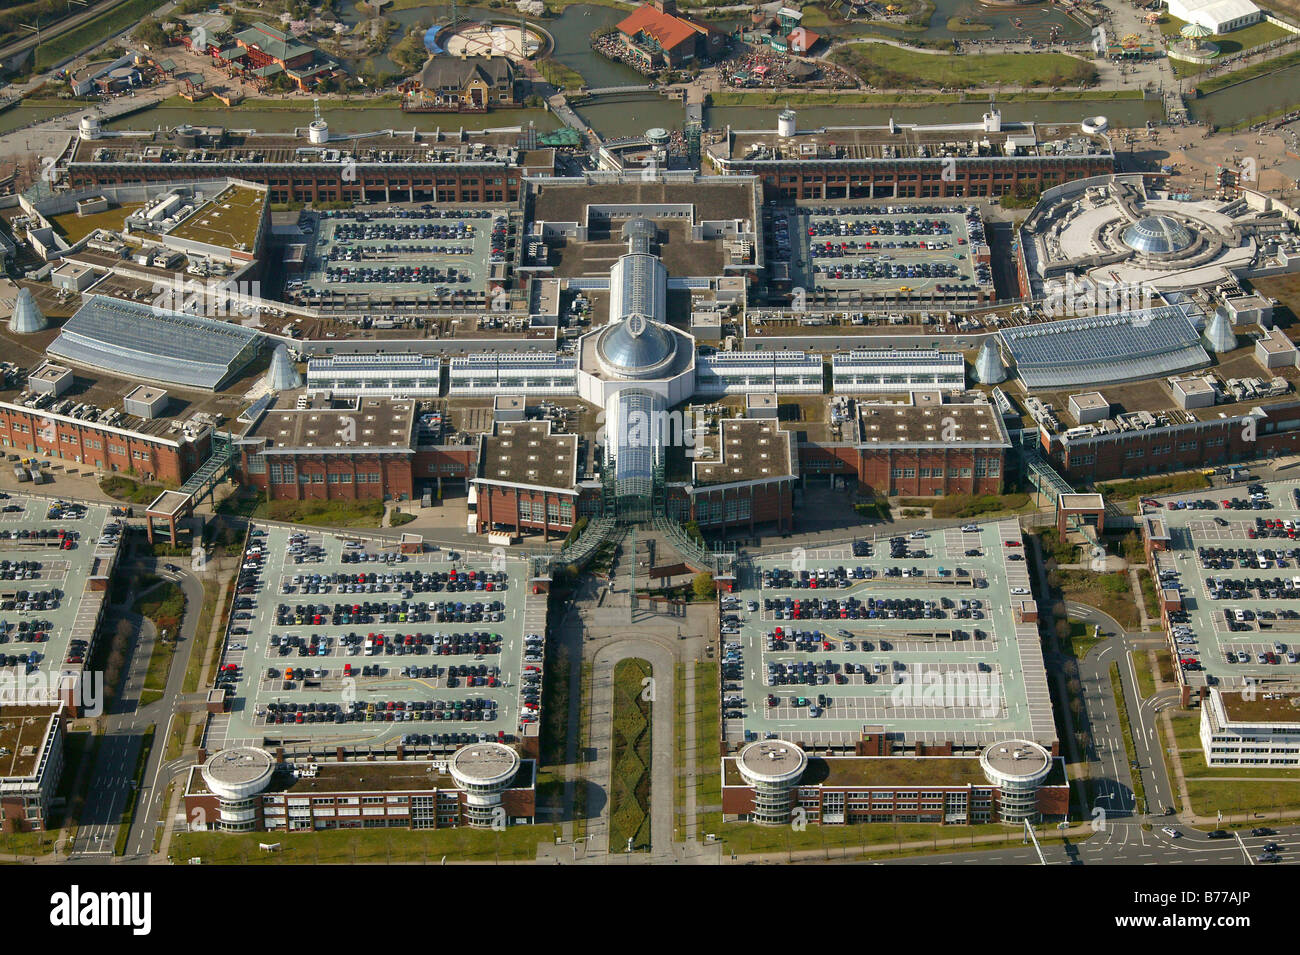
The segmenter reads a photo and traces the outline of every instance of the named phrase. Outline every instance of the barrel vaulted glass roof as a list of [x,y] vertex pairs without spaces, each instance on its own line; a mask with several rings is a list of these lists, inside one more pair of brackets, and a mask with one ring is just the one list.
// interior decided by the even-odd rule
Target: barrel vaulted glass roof
[[103,296],[94,296],[65,323],[60,334],[48,348],[49,354],[83,366],[126,377],[197,389],[215,390],[256,356],[261,338],[256,331],[231,324]]
[[1163,306],[1105,316],[1073,318],[1055,322],[1004,330],[1000,333],[1015,362],[1017,372],[1027,388],[1059,388],[1085,384],[1096,386],[1165,375],[1208,364],[1210,359],[1201,344],[1197,330],[1181,309],[1173,306]]
[[629,253],[620,257],[612,268],[610,279],[610,322],[621,321],[631,314],[638,313],[653,321],[662,322],[666,321],[667,272],[662,262],[657,256],[647,253]]
[[653,469],[663,452],[663,430],[666,419],[666,401],[661,395],[624,389],[616,394],[607,409],[607,432],[606,439],[607,457],[611,457],[621,494],[625,489],[633,493],[647,493],[653,474]]

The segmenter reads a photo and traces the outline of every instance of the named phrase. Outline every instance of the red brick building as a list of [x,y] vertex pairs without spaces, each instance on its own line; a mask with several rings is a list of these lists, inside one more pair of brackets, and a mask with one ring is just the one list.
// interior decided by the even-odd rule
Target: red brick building
[[1002,491],[1010,440],[998,411],[990,404],[945,404],[936,392],[916,392],[904,403],[858,403],[856,441],[831,442],[811,437],[798,445],[798,468],[803,475],[836,475],[855,478],[859,485],[886,496],[920,496],[996,494]]
[[798,478],[798,464],[794,438],[790,432],[781,430],[775,418],[724,419],[716,436],[710,436],[705,443],[696,447],[692,483],[686,490],[689,501],[689,519],[710,532],[723,534],[743,530],[752,534],[757,525],[774,526],[778,534],[793,530],[794,518],[793,491]]
[[281,407],[266,411],[240,440],[240,480],[267,493],[268,500],[310,500],[411,499],[414,494],[414,434],[416,405],[414,401],[371,398],[336,406],[314,398],[304,407]]
[[[894,823],[981,824],[998,821],[1014,824],[1047,816],[1065,816],[1069,806],[1069,790],[1062,760],[1044,747],[1019,739],[989,746],[979,754],[953,755],[951,744],[917,744],[913,755],[885,755],[877,746],[875,754],[837,757],[807,757],[800,746],[776,738],[749,743],[735,755],[722,758],[722,807],[724,814],[763,824],[787,824],[798,815],[805,822],[824,824]],[[871,750],[870,741],[864,733],[864,749]]]
[[[568,534],[579,516],[578,435],[553,433],[549,421],[496,422],[493,433],[480,437],[477,467],[472,483],[477,533],[506,532],[541,533],[545,542]],[[593,504],[598,492],[589,491],[587,497]]]
[[[320,762],[277,771],[267,789],[251,798],[251,820],[237,831],[283,832],[373,828],[427,829],[469,826],[466,814],[466,793],[458,788],[449,773],[430,769],[431,763],[415,760],[378,762]],[[187,820],[202,822],[201,828],[220,829],[221,798],[205,784],[201,766],[191,767],[184,797]],[[524,760],[515,783],[501,794],[501,805],[509,821],[522,824],[531,823],[535,816],[534,763]]]
[[32,832],[48,829],[49,805],[59,783],[64,763],[65,716],[61,708],[33,705],[0,705],[0,774],[0,832]]
[[1218,410],[1207,407],[1205,420],[1194,417],[1181,423],[1076,437],[1040,432],[1043,448],[1057,461],[1063,474],[1072,481],[1094,482],[1217,465],[1274,454],[1292,454],[1300,450],[1300,401],[1293,400],[1259,406],[1259,414],[1253,409],[1217,418]]
[[0,445],[21,454],[28,453],[58,458],[111,472],[134,473],[147,480],[180,484],[209,456],[211,449],[211,428],[203,427],[186,434],[152,423],[158,433],[147,433],[27,408],[10,402],[0,401]]

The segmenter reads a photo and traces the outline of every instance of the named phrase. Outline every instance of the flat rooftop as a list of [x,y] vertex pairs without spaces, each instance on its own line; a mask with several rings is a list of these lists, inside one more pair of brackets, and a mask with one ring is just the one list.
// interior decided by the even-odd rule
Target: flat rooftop
[[44,744],[57,710],[51,707],[24,705],[0,705],[0,780],[29,777],[36,771]]
[[[1256,519],[1277,520],[1300,519],[1294,492],[1300,488],[1300,481],[1293,480],[1262,483],[1269,506],[1261,510],[1232,510],[1221,507],[1221,500],[1242,496],[1246,488],[1240,484],[1156,497],[1163,502],[1204,500],[1211,502],[1210,510],[1172,507],[1147,508],[1161,516],[1169,537],[1169,549],[1155,553],[1157,571],[1168,572],[1161,582],[1179,593],[1195,643],[1181,646],[1174,660],[1183,682],[1193,688],[1214,685],[1228,696],[1252,681],[1260,701],[1260,713],[1286,713],[1289,721],[1300,719],[1300,711],[1267,706],[1263,696],[1269,693],[1294,693],[1300,685],[1300,663],[1289,663],[1286,651],[1300,650],[1300,624],[1278,613],[1297,609],[1295,600],[1264,596],[1254,587],[1242,597],[1211,597],[1219,589],[1210,583],[1211,578],[1242,582],[1258,578],[1266,582],[1278,577],[1288,581],[1300,571],[1300,560],[1290,555],[1296,543],[1285,537],[1267,537],[1256,532]],[[1209,567],[1199,549],[1225,548],[1234,554],[1226,568]],[[1251,611],[1255,619],[1229,626],[1227,612]],[[1185,669],[1178,660],[1196,658],[1201,669]],[[1255,559],[1237,558],[1238,549],[1255,554]],[[1274,557],[1266,560],[1265,550],[1273,551]],[[1277,663],[1266,662],[1272,653]]]
[[[182,440],[182,435],[176,423],[188,420],[200,412],[212,415],[221,424],[236,417],[248,405],[245,395],[252,390],[266,370],[270,356],[264,354],[246,366],[220,390],[215,392],[198,391],[172,386],[167,389],[170,400],[165,417],[146,419],[127,414],[117,427],[159,439]],[[91,404],[101,408],[122,410],[124,398],[138,388],[142,382],[80,368],[73,368],[73,383],[58,399]],[[3,358],[22,369],[33,370],[45,363],[45,348],[59,333],[61,323],[56,320],[44,331],[29,335],[17,335],[9,331],[7,323],[0,321],[0,347],[3,351]],[[22,380],[7,389],[0,383],[0,401],[17,403],[25,392]]]
[[[120,520],[110,514],[108,504],[88,504],[81,518],[71,516],[71,511],[56,516],[52,504],[57,497],[41,497],[11,492],[6,505],[18,507],[15,511],[0,513],[0,561],[33,561],[40,565],[25,579],[0,580],[0,626],[8,640],[0,649],[5,655],[38,654],[37,669],[43,674],[78,671],[84,664],[66,663],[71,639],[81,639],[92,645],[97,632],[94,626],[101,605],[108,597],[108,591],[91,589],[90,578],[111,576],[122,537],[110,545],[98,545],[108,524]],[[38,611],[16,600],[16,591],[25,590],[32,594],[43,594],[55,589],[62,591],[62,597]],[[79,537],[72,549],[62,549],[50,544],[58,538],[20,538],[21,532],[54,532],[60,530],[75,532]],[[17,640],[23,622],[30,626],[37,620],[45,623],[46,638],[37,644]]]
[[712,181],[691,183],[655,182],[634,180],[618,184],[588,183],[578,180],[565,183],[549,183],[531,186],[533,201],[533,220],[538,221],[588,223],[588,205],[637,205],[687,204],[693,207],[694,222],[751,218],[754,198],[753,184],[747,179],[739,178],[733,182]]
[[704,147],[709,154],[728,160],[821,159],[900,159],[985,156],[1004,157],[1007,139],[1015,137],[1020,155],[1106,155],[1112,150],[1106,137],[1083,134],[1077,124],[1003,123],[1000,132],[986,133],[979,123],[926,126],[899,123],[892,132],[888,126],[832,126],[801,132],[788,139],[780,137],[776,129],[758,130],[739,130]]
[[[430,740],[431,735],[505,733],[508,743],[527,731],[520,719],[524,632],[534,630],[532,599],[526,588],[528,562],[507,556],[504,566],[484,552],[459,552],[453,562],[445,550],[398,555],[398,539],[270,525],[256,528],[266,558],[255,593],[240,595],[254,606],[236,610],[221,653],[221,665],[238,667],[230,688],[230,711],[209,717],[203,741],[209,752],[249,745],[273,751],[283,746],[294,763],[301,766],[303,749],[332,756],[337,746],[370,750],[407,742],[410,757],[418,735],[421,750],[452,745]],[[343,641],[345,636],[378,634],[398,645],[414,633],[450,635],[480,632],[500,635],[499,652],[438,654],[429,646],[403,646],[403,652],[367,654]],[[340,704],[350,691],[355,701],[376,708],[370,719],[335,722],[271,720],[270,704]],[[386,578],[408,572],[447,574],[451,571],[505,572],[505,589],[455,591],[442,584],[435,590]],[[363,603],[406,604],[418,617],[427,603],[428,620],[383,622],[383,613],[366,614],[366,622],[335,617],[340,601],[350,607]],[[498,607],[502,620],[438,621],[434,605],[459,603]],[[445,711],[438,719],[383,719],[388,705],[400,701],[430,703]],[[465,666],[498,669],[496,685],[469,686],[465,675],[453,678],[449,668]],[[314,636],[330,641],[325,652],[305,658],[289,650],[288,639]],[[454,705],[482,699],[495,704],[481,720],[452,717]],[[342,763],[344,773],[372,781],[352,784],[360,791],[374,784],[377,762]],[[358,571],[379,579],[360,594],[334,579],[340,573],[353,580]],[[304,534],[306,543],[323,549],[319,560],[298,557],[290,533]],[[285,683],[284,667],[311,668],[315,675]],[[294,786],[332,788],[320,776]],[[409,761],[391,772],[418,772]],[[323,614],[319,624],[302,615],[308,611]],[[277,608],[283,603],[290,615],[282,622]],[[321,759],[322,769],[335,763]]]
[[1300,725],[1300,695],[1262,692],[1257,688],[1253,699],[1248,699],[1240,692],[1220,692],[1225,712],[1229,720],[1236,723],[1259,724],[1263,723]]
[[[1023,554],[1019,524],[1010,519],[979,524],[977,533],[952,526],[924,531],[925,537],[907,540],[907,557],[892,558],[888,535],[874,538],[871,557],[854,556],[848,544],[809,549],[802,557],[807,572],[862,569],[873,576],[848,579],[848,586],[819,586],[816,590],[765,584],[764,572],[789,570],[791,554],[763,556],[739,579],[736,594],[744,606],[757,601],[758,611],[740,610],[741,634],[727,638],[741,644],[741,717],[724,719],[724,736],[729,746],[773,735],[806,748],[851,747],[868,727],[884,727],[891,743],[949,743],[968,750],[1011,738],[1026,738],[1049,748],[1057,737],[1036,623],[1018,620],[1012,601],[1031,598],[1030,572],[1025,561],[1008,561],[1009,554]],[[934,603],[938,617],[791,618],[766,600],[807,602],[816,599],[853,600],[913,598]],[[810,661],[821,666],[828,660],[845,682],[827,674],[813,683],[772,680],[768,664],[788,667]],[[831,644],[810,654],[788,640],[771,650],[767,639],[777,628],[821,635],[810,639]],[[819,695],[827,697],[820,716],[809,715]],[[975,599],[981,606],[963,609],[960,602]]]
[[493,434],[484,438],[483,451],[477,477],[489,481],[517,485],[531,485],[569,490],[574,488],[578,479],[577,470],[578,435],[574,434],[554,434],[548,421],[526,421],[522,422],[498,422]]
[[[794,472],[791,459],[791,435],[781,430],[776,419],[725,419],[721,424],[719,434],[708,436],[695,447],[694,484],[705,486],[763,480],[791,476]],[[709,453],[701,454],[707,448]]]
[[[672,277],[710,277],[722,274],[726,260],[724,244],[721,240],[694,240],[690,238],[691,225],[682,219],[650,219],[656,222],[659,239],[653,248]],[[619,257],[627,253],[627,242],[620,238],[618,223],[613,229],[593,228],[584,242],[567,237],[562,244],[550,246],[550,262],[556,276],[563,278],[588,277],[608,278],[611,268]],[[742,214],[738,208],[736,215]]]
[[[335,141],[321,147],[311,147],[305,135],[236,131],[218,127],[197,127],[198,145],[182,144],[172,131],[159,130],[143,135],[112,136],[88,141],[78,140],[72,159],[73,164],[110,163],[229,163],[300,164],[304,156],[340,164],[346,156],[360,164],[371,163],[384,165],[454,161],[493,163],[516,162],[545,168],[549,154],[553,163],[553,150],[538,150],[530,153],[517,149],[518,132],[461,132],[458,126],[448,131],[417,132],[413,135],[381,132]],[[330,161],[323,157],[327,152],[334,156]],[[454,117],[448,117],[449,126],[455,123]]]
[[264,189],[235,185],[229,187],[202,205],[168,233],[169,237],[203,243],[225,249],[251,251],[255,249],[259,230],[267,203],[268,192]]
[[414,443],[415,401],[411,399],[361,398],[354,403],[328,406],[321,398],[314,399],[311,405],[303,409],[296,408],[297,397],[304,392],[281,393],[273,407],[245,433],[244,438],[266,439],[266,453],[291,452],[296,450],[337,451],[411,449]]
[[857,406],[859,427],[859,442],[866,445],[971,445],[992,448],[1009,447],[1009,439],[1001,420],[1001,415],[993,404],[935,404],[929,403],[883,404],[860,401]]

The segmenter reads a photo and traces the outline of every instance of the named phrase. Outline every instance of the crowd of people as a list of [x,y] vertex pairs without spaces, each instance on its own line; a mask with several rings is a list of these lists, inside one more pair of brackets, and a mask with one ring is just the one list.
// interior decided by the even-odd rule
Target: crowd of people
[[609,59],[619,62],[625,63],[643,75],[650,76],[654,75],[657,71],[646,64],[645,60],[627,47],[618,32],[611,32],[595,37],[592,41],[593,50]]

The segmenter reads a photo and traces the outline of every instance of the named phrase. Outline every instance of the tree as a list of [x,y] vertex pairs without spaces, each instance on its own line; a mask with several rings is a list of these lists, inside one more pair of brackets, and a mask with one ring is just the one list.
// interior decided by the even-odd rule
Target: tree
[[697,599],[702,600],[711,600],[716,594],[716,586],[712,574],[706,572],[698,574],[694,578],[692,584],[693,591]]
[[161,50],[167,42],[167,36],[159,20],[155,17],[147,17],[132,31],[132,38],[138,43],[147,45],[154,50]]

